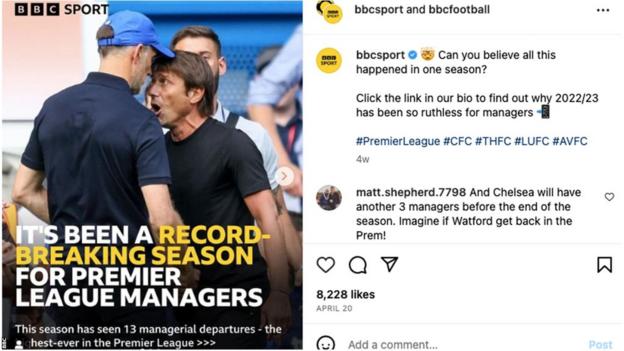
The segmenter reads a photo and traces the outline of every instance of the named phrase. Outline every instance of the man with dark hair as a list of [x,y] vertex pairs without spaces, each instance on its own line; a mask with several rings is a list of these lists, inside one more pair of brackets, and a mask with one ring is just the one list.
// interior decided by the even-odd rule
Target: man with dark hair
[[[214,75],[214,89],[215,95],[219,87],[219,79],[227,70],[227,63],[225,58],[222,54],[222,46],[218,34],[212,29],[206,26],[195,25],[185,27],[175,33],[171,41],[170,48],[174,50],[178,50],[192,52],[199,55],[207,61]],[[213,45],[201,47],[194,46],[194,50],[185,50],[179,47],[178,44],[188,38],[203,38],[209,40]],[[217,109],[218,101],[215,101],[215,112]],[[185,48],[191,49],[189,46]]]
[[212,117],[216,120],[234,127],[242,131],[250,137],[262,155],[264,167],[271,186],[278,211],[278,216],[282,236],[286,246],[289,265],[294,272],[300,272],[302,265],[302,242],[297,234],[286,209],[283,191],[277,181],[277,154],[268,133],[260,124],[241,117],[227,110],[216,97],[218,90],[219,77],[227,72],[227,60],[222,54],[222,46],[218,35],[212,28],[205,26],[194,25],[182,28],[175,34],[171,42],[171,48],[175,50],[190,52],[200,55],[208,64],[213,72],[214,84],[214,113]]
[[[254,217],[263,233],[272,235],[279,232],[277,213],[259,151],[246,135],[211,118],[214,87],[213,82],[214,76],[206,62],[198,55],[186,52],[178,52],[175,59],[158,58],[152,66],[153,78],[147,93],[151,99],[150,106],[157,116],[162,126],[170,129],[165,137],[172,175],[172,196],[185,223],[191,226],[204,225],[236,226],[241,227],[254,225]],[[200,287],[225,288],[262,289],[264,302],[262,308],[240,307],[217,307],[209,309],[187,309],[179,315],[179,323],[223,327],[256,327],[266,324],[288,328],[290,321],[287,278],[287,264],[283,241],[273,237],[265,241],[266,263],[260,254],[257,245],[253,245],[253,265],[201,266]],[[252,334],[238,333],[219,334],[213,337],[217,348],[262,348],[266,340],[262,332]],[[203,110],[201,106],[211,106],[210,111]],[[242,245],[234,243],[225,243],[221,245]],[[271,273],[267,277],[267,265]]]
[[[65,245],[65,226],[99,225],[127,227],[132,244],[141,226],[151,225],[152,233],[156,237],[160,226],[182,224],[180,218],[173,208],[168,188],[171,181],[169,166],[161,129],[153,113],[137,102],[132,95],[138,91],[150,70],[150,64],[156,52],[169,57],[175,56],[172,51],[160,45],[152,22],[142,14],[130,11],[122,11],[111,15],[99,30],[97,36],[100,55],[100,71],[90,73],[84,82],[66,89],[47,99],[34,122],[34,128],[22,157],[13,189],[13,199],[43,220],[56,226],[60,237],[57,245]],[[167,325],[173,322],[171,312],[164,308],[114,307],[83,307],[52,307],[47,310],[58,326],[137,325]],[[76,333],[62,338],[78,340],[95,336]],[[48,186],[42,185],[45,177]],[[89,289],[85,282],[83,288]]]
[[[214,86],[214,91],[213,93],[216,97],[218,90],[219,77],[227,72],[227,62],[221,51],[221,43],[217,33],[207,26],[186,26],[175,34],[171,42],[171,48],[174,50],[191,52],[200,55],[208,64],[213,72]],[[263,156],[263,162],[271,187],[275,192],[279,191],[279,185],[276,178],[277,166],[277,155],[267,132],[258,124],[241,117],[225,108],[218,99],[214,99],[214,113],[212,117],[220,122],[225,123],[242,131],[249,136],[256,145]]]

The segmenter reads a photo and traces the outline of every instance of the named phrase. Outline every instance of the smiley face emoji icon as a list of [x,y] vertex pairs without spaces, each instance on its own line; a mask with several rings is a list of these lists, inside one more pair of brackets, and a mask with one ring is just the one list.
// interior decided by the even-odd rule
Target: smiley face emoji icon
[[317,350],[334,350],[336,345],[334,340],[331,336],[325,335],[320,337],[317,341]]

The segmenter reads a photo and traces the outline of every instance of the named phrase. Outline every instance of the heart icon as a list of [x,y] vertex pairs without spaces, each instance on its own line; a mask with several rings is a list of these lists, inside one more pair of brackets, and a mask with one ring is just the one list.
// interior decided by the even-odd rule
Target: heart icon
[[327,273],[334,267],[335,263],[335,261],[333,257],[319,257],[316,262],[318,267],[325,273]]
[[614,193],[610,192],[606,193],[605,192],[605,197],[608,201],[612,201],[613,200],[615,196]]

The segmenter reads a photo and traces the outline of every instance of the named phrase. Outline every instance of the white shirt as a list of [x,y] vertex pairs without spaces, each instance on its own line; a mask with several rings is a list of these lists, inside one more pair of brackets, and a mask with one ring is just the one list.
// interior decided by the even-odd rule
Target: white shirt
[[[278,157],[269,135],[267,131],[258,123],[242,117],[238,119],[235,128],[245,133],[254,143],[262,155],[263,163],[268,179],[270,183],[271,189],[277,188],[278,184],[276,175],[277,169],[277,163]],[[217,100],[217,109],[212,117],[220,122],[225,123],[226,119],[230,112],[222,106],[221,102]]]
[[[300,196],[294,196],[288,193],[289,192],[284,192],[284,196],[285,204],[288,210],[289,211],[297,213],[302,213],[302,204]],[[303,149],[302,135],[299,135],[294,142],[293,149],[296,155],[299,168],[301,169],[303,168],[302,147]]]

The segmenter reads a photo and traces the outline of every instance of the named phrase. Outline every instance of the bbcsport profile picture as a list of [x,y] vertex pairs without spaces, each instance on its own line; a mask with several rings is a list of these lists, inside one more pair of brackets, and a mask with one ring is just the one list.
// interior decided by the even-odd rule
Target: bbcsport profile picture
[[16,2],[14,5],[14,12],[15,16],[60,16],[61,14],[66,15],[104,15],[108,14],[108,4],[89,4],[67,3],[62,4],[58,2]]

